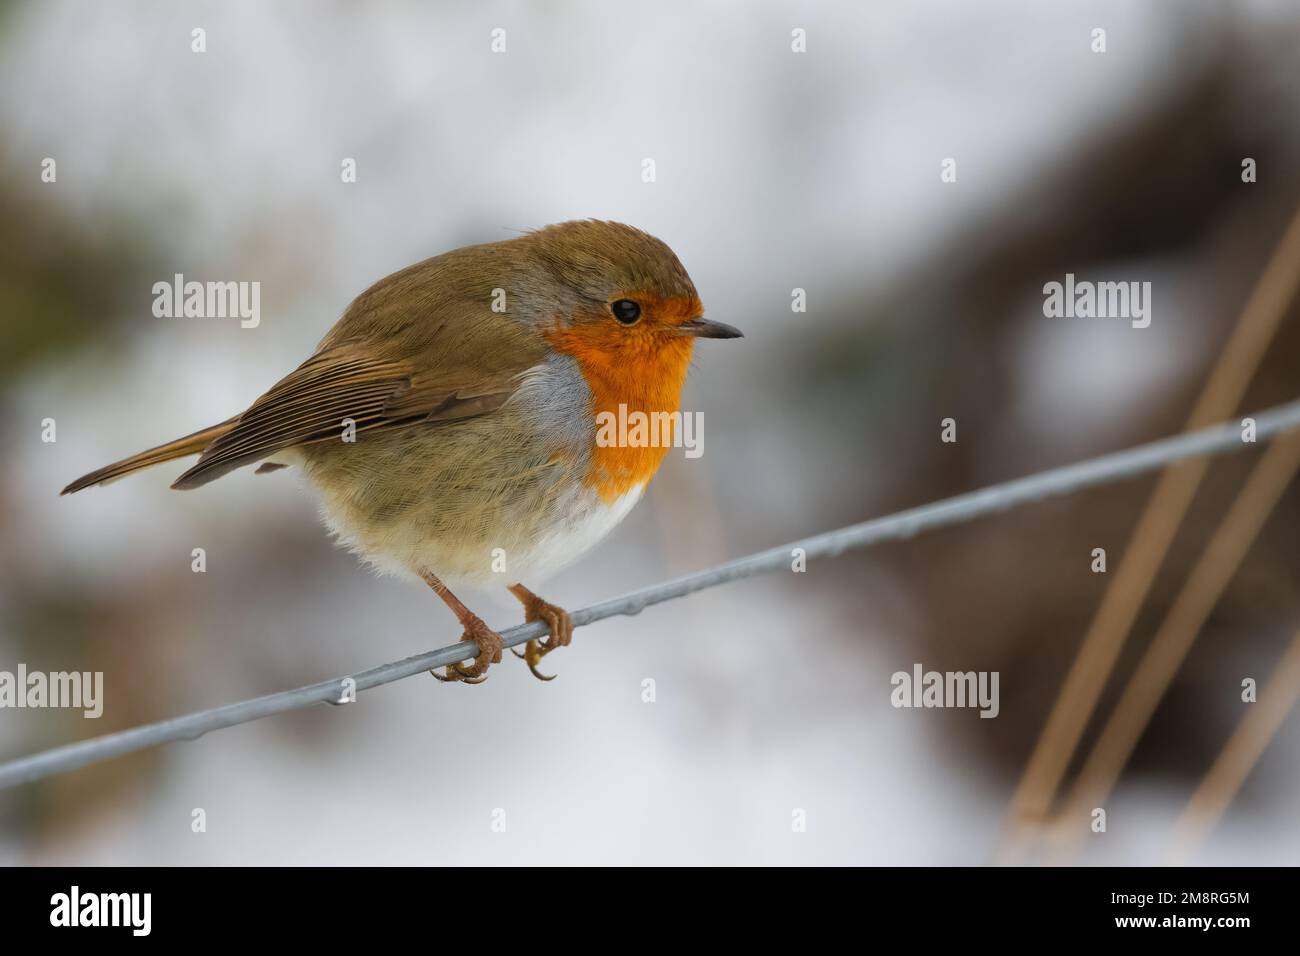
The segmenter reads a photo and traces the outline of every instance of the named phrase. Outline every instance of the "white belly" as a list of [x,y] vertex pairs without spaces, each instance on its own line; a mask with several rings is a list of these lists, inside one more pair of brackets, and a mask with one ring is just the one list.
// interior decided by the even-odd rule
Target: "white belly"
[[427,522],[417,520],[389,527],[381,534],[352,528],[347,500],[336,500],[323,488],[320,509],[323,517],[339,541],[380,572],[416,578],[423,569],[431,572],[453,589],[464,584],[480,588],[500,588],[518,582],[530,585],[558,572],[596,545],[625,518],[641,497],[645,485],[637,485],[611,503],[602,502],[592,489],[580,488],[548,519],[526,523],[512,520],[489,521],[475,533],[429,534]]
[[640,499],[645,485],[637,485],[608,505],[597,498],[590,507],[582,508],[568,520],[553,525],[520,550],[510,573],[516,575],[509,583],[523,579],[540,581],[566,567],[601,541],[624,519]]

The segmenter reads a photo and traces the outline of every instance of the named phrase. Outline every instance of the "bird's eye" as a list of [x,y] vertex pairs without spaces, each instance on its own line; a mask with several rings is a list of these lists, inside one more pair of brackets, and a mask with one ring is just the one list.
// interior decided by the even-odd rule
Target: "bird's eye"
[[629,299],[621,299],[613,302],[610,307],[615,318],[622,324],[631,325],[637,322],[642,314],[638,303]]

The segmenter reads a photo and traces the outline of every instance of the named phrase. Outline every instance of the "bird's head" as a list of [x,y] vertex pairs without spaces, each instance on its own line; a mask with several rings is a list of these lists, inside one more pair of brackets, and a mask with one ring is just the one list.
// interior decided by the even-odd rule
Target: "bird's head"
[[662,241],[633,227],[613,222],[586,220],[551,225],[526,236],[533,259],[542,267],[541,272],[563,292],[544,334],[558,350],[575,356],[584,367],[647,366],[647,373],[656,369],[665,374],[679,365],[682,378],[696,338],[738,338],[743,334],[735,327],[704,318],[704,309],[690,277],[672,250]]

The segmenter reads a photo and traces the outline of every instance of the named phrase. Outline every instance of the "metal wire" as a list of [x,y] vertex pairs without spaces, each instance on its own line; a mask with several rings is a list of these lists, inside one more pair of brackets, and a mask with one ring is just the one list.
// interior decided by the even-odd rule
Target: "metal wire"
[[[574,628],[615,616],[635,615],[647,607],[736,580],[790,568],[797,548],[808,561],[891,540],[904,539],[926,530],[955,524],[1020,505],[1147,473],[1186,458],[1220,454],[1246,448],[1241,427],[1233,421],[1000,484],[786,544],[625,594],[571,613]],[[476,642],[458,643],[339,678],[210,709],[51,749],[0,764],[0,788],[14,786],[156,745],[199,738],[207,732],[322,703],[341,704],[351,683],[357,693],[473,657],[479,652]],[[1300,400],[1253,415],[1258,441],[1300,426]],[[534,622],[500,632],[505,648],[547,634],[545,623]]]

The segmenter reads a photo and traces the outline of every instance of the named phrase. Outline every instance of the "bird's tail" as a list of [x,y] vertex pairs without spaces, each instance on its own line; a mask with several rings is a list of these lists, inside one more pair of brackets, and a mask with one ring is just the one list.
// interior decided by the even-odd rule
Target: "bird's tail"
[[165,444],[147,450],[96,470],[75,480],[62,490],[60,494],[70,494],[91,486],[107,483],[139,470],[182,457],[200,453],[215,440],[234,428],[240,416],[236,415],[226,421]]

